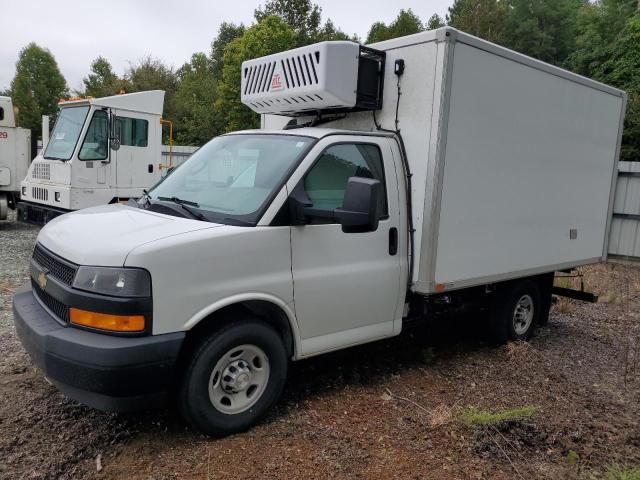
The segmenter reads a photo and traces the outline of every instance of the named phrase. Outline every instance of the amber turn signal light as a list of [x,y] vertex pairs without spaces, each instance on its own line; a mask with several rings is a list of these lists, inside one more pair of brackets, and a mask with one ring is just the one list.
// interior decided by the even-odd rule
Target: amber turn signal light
[[70,308],[70,322],[74,324],[97,329],[120,332],[139,332],[144,330],[145,326],[145,319],[143,315],[114,315],[87,311],[75,308]]

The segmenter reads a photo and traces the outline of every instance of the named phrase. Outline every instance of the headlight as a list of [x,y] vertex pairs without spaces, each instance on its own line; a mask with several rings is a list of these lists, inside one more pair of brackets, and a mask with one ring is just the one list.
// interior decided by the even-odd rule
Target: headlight
[[21,195],[24,197],[26,197],[27,193],[27,187],[22,186],[24,187],[21,188]]
[[77,272],[72,286],[78,289],[101,294],[126,297],[147,297],[151,295],[151,281],[149,273],[145,270],[134,268],[121,268],[80,266]]
[[54,198],[56,202],[60,202],[61,195],[60,192],[55,192],[54,197]]

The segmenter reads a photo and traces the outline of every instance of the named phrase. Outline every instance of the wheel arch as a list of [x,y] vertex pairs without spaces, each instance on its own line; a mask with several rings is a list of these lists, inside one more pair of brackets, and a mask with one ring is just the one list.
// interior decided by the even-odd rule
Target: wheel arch
[[184,329],[187,333],[185,348],[222,326],[232,322],[240,316],[250,315],[256,317],[275,328],[281,335],[289,357],[295,359],[300,356],[299,347],[299,334],[296,319],[291,307],[285,302],[277,297],[261,293],[247,293],[233,296],[220,300],[200,311],[185,323]]

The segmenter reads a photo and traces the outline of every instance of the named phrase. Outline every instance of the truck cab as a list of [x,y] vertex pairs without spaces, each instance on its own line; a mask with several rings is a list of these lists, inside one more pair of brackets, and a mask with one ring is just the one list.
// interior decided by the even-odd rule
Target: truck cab
[[61,102],[59,114],[49,140],[41,152],[32,162],[20,187],[21,201],[18,210],[18,220],[42,225],[62,213],[92,206],[108,204],[139,197],[145,189],[157,182],[161,176],[161,119],[164,95],[164,91],[148,91],[101,98],[89,98]]
[[20,182],[25,176],[34,152],[36,147],[32,143],[32,135],[30,130],[18,127],[12,99],[5,96],[0,96],[0,220],[6,220],[9,208],[15,209],[19,199]]

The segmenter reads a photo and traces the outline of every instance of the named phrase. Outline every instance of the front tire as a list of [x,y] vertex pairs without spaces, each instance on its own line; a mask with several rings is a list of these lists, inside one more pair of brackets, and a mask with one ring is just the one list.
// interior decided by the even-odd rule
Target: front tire
[[510,341],[526,341],[531,337],[536,326],[543,309],[540,290],[536,282],[529,280],[521,280],[510,285],[502,291],[497,293],[492,305],[490,318],[492,339],[497,343],[501,344]]
[[182,415],[193,427],[210,436],[220,437],[246,430],[255,424],[277,401],[285,384],[288,364],[287,354],[281,338],[275,330],[260,322],[252,320],[244,320],[233,323],[213,332],[196,350],[186,369],[179,395],[179,404]]

